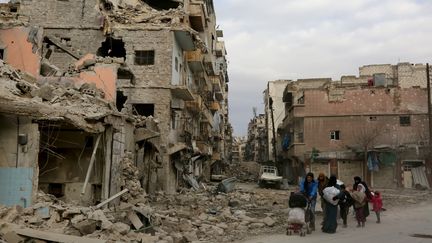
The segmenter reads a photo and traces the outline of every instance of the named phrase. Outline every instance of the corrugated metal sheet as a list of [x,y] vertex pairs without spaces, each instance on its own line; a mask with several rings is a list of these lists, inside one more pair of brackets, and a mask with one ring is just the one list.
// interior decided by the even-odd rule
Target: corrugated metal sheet
[[415,185],[419,184],[428,188],[430,188],[426,174],[425,166],[421,166],[419,167],[415,167],[411,169],[412,174],[413,178],[414,185]]
[[8,206],[19,205],[23,207],[27,207],[31,205],[32,193],[33,168],[0,168],[0,204]]

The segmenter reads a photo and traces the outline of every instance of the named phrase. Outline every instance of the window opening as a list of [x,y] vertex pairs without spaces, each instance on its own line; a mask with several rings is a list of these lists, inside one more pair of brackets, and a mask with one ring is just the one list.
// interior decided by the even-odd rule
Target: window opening
[[101,47],[97,50],[97,56],[108,57],[115,57],[122,58],[126,59],[126,51],[124,43],[121,39],[116,39],[111,37],[107,37],[105,41],[101,43]]
[[179,7],[180,3],[179,1],[165,0],[166,1],[156,0],[145,0],[143,1],[152,7],[158,10],[165,10],[174,9]]
[[1,49],[0,47],[0,59],[3,60],[4,60],[4,51],[5,53],[4,49]]
[[132,105],[134,113],[138,115],[145,116],[154,116],[154,104],[134,104]]
[[401,116],[399,117],[400,119],[400,125],[403,126],[409,126],[411,125],[410,116]]
[[64,196],[64,184],[60,183],[49,183],[48,188],[48,194],[54,195],[56,198],[60,198]]
[[140,51],[135,51],[135,65],[154,65],[155,54],[154,50],[144,50]]
[[331,131],[330,136],[331,140],[340,140],[340,131]]
[[118,111],[121,112],[122,108],[123,109],[125,104],[127,100],[127,95],[126,97],[122,91],[117,91],[116,96],[116,106]]

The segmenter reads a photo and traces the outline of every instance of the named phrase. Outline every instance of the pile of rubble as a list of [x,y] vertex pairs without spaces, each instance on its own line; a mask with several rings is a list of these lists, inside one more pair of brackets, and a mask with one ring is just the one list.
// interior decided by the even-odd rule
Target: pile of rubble
[[[54,234],[58,237],[81,237],[76,242],[147,242],[170,243],[203,242],[229,242],[246,238],[254,235],[284,232],[287,223],[289,190],[273,190],[258,188],[252,184],[245,184],[237,185],[235,190],[229,193],[217,193],[217,184],[207,184],[206,189],[198,191],[185,189],[181,193],[170,195],[161,192],[151,195],[145,195],[136,176],[136,169],[126,157],[122,169],[123,191],[114,198],[120,198],[120,203],[114,207],[103,209],[104,202],[96,206],[90,207],[81,207],[63,203],[52,196],[40,193],[37,202],[31,207],[24,209],[18,206],[8,208],[4,207],[0,208],[0,239],[8,240],[12,237],[36,238],[48,240],[53,238],[48,237],[43,238],[44,234]],[[384,205],[388,209],[413,203],[428,202],[432,201],[432,192],[428,191],[403,190],[399,193],[394,190],[382,190],[384,198]],[[393,201],[401,202],[397,206]],[[40,233],[35,234],[34,230]]]
[[[153,195],[145,195],[136,179],[135,168],[126,158],[122,173],[124,181],[125,193],[117,196],[121,201],[118,206],[103,210],[99,205],[107,205],[103,202],[93,207],[83,207],[66,204],[49,195],[40,193],[37,202],[29,208],[22,208],[18,206],[0,208],[0,238],[16,237],[21,238],[32,238],[31,230],[37,230],[41,234],[55,234],[59,237],[82,237],[82,242],[90,242],[89,239],[97,239],[101,242],[156,242],[160,243],[203,242],[227,242],[254,234],[267,233],[274,231],[280,231],[284,225],[287,206],[287,192],[267,190],[264,194],[238,189],[230,193],[216,193],[216,185],[207,185],[207,190],[197,191],[183,190],[181,194],[169,195],[160,192]],[[42,237],[38,239],[49,240],[49,237]]]
[[229,169],[227,171],[228,175],[237,177],[238,180],[248,182],[257,182],[258,180],[260,168],[261,164],[254,162],[241,162],[237,163],[234,163],[229,165]]

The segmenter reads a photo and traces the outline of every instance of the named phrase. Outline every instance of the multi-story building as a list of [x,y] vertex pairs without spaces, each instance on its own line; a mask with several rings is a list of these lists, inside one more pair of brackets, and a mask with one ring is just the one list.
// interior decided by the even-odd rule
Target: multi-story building
[[417,184],[427,185],[427,181],[421,179],[432,175],[428,161],[429,152],[428,145],[428,101],[427,97],[425,65],[414,65],[407,63],[401,63],[397,65],[373,65],[360,67],[360,77],[344,76],[341,81],[311,80],[301,80],[289,83],[284,92],[283,100],[286,105],[286,114],[282,128],[279,132],[284,159],[281,166],[285,176],[294,181],[306,171],[323,172],[336,175],[349,185],[356,175],[362,176],[375,187],[413,186]]
[[[106,128],[111,134],[102,136],[100,149],[97,153],[98,176],[110,185],[102,187],[102,200],[120,191],[121,185],[105,176],[117,174],[116,168],[124,156],[132,157],[138,168],[143,187],[149,192],[161,189],[173,193],[183,182],[183,174],[209,178],[212,164],[228,160],[231,129],[228,119],[228,79],[226,53],[222,30],[216,29],[216,19],[212,0],[159,1],[111,1],[107,0],[67,1],[48,0],[44,1],[24,1],[17,3],[0,4],[2,13],[0,21],[0,53],[5,62],[29,75],[37,85],[51,84],[68,86],[89,83],[96,87],[83,91],[100,93],[116,118],[106,118],[100,109],[100,114],[89,113],[92,118],[86,118],[85,122],[98,124],[100,129],[90,129],[94,134],[80,135],[80,145],[85,140],[96,140],[103,127],[117,120],[124,120]],[[63,186],[72,177],[63,175],[70,165],[50,171],[54,167],[47,158],[48,164],[38,165],[57,175],[43,176],[43,184]],[[70,134],[71,129],[65,125],[59,133],[72,138],[79,135]],[[153,120],[154,124],[143,122],[137,127],[133,125],[143,117]],[[77,176],[77,187],[85,182],[83,176]],[[64,157],[60,150],[54,150],[59,159]],[[77,161],[76,155],[72,154],[68,161]],[[52,146],[49,135],[44,143]],[[63,144],[69,149],[79,149],[69,145]],[[102,182],[97,181],[94,187],[98,188]],[[24,54],[28,58],[23,59],[20,54]],[[89,156],[86,151],[81,156]],[[105,165],[101,160],[105,156]],[[50,131],[51,125],[44,132]],[[58,189],[66,192],[64,187]]]
[[241,162],[245,161],[245,150],[247,141],[247,137],[245,136],[243,137],[234,137],[233,141],[232,150],[232,162],[235,163]]
[[285,106],[282,100],[283,93],[285,88],[287,84],[287,80],[277,80],[275,81],[269,81],[266,90],[262,93],[264,94],[265,116],[266,132],[267,132],[266,136],[268,141],[266,160],[277,161],[278,158],[281,151],[279,146],[273,146],[278,143],[276,132],[279,126],[282,122],[284,117],[285,111]]
[[264,114],[260,114],[249,121],[248,130],[247,141],[245,149],[245,160],[247,161],[264,162],[268,162],[267,145],[267,132],[265,119],[266,119]]

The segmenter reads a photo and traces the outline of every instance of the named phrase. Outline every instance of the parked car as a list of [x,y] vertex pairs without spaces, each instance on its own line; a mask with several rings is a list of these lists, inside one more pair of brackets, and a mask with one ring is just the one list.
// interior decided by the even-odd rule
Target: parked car
[[258,182],[258,185],[261,187],[270,186],[274,186],[278,188],[279,188],[282,183],[283,178],[282,176],[278,176],[278,171],[276,167],[274,166],[261,166],[260,171]]

